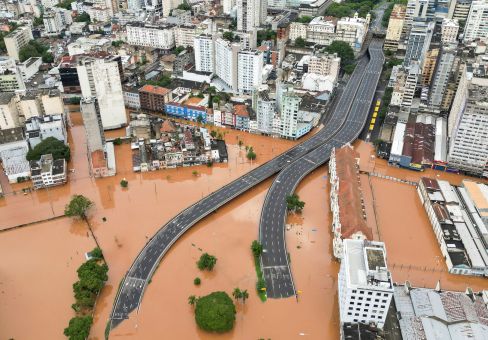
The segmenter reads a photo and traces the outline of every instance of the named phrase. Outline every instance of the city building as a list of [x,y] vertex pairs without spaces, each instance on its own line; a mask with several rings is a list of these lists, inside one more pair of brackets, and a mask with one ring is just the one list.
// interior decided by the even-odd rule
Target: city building
[[5,93],[0,92],[0,130],[12,129],[21,126],[18,109],[15,104],[15,94],[11,92],[3,92]]
[[430,89],[429,102],[429,106],[432,108],[440,109],[443,101],[443,97],[446,91],[448,84],[453,64],[456,56],[457,50],[457,44],[446,44],[441,47],[440,55],[436,64],[435,70]]
[[383,328],[391,301],[393,297],[394,290],[392,278],[387,266],[386,251],[384,243],[372,241],[345,239],[343,243],[344,252],[338,277],[338,288],[340,315],[340,323],[373,323],[379,328]]
[[345,42],[349,44],[353,50],[357,53],[361,50],[362,46],[367,34],[370,20],[370,14],[368,13],[365,18],[359,18],[357,11],[353,18],[347,17],[341,18],[337,23],[336,27],[335,38],[334,40],[337,40]]
[[18,71],[19,71],[23,81],[26,82],[30,81],[37,73],[39,71],[40,67],[42,64],[42,58],[40,57],[32,57],[28,59],[21,63],[17,64]]
[[389,20],[385,40],[384,47],[389,50],[396,51],[402,35],[403,28],[405,21],[406,9],[406,5],[396,4],[393,7]]
[[238,43],[233,43],[218,37],[215,41],[215,75],[219,77],[219,79],[223,81],[225,88],[229,91],[236,91],[238,88],[238,54],[241,49],[241,45]]
[[34,189],[38,189],[50,187],[65,184],[67,181],[67,167],[66,160],[63,158],[54,160],[52,154],[46,154],[41,156],[40,160],[36,161],[31,161],[30,166],[31,178]]
[[415,18],[412,23],[409,34],[408,39],[404,61],[404,66],[409,67],[412,61],[418,61],[422,68],[426,53],[429,48],[433,33],[434,29],[435,23],[431,21],[427,21],[424,19]]
[[84,56],[77,59],[77,72],[81,89],[82,97],[87,98],[96,97],[104,129],[114,129],[122,127],[127,124],[127,118],[124,103],[121,81],[121,64],[120,57],[97,58]]
[[21,180],[26,179],[31,176],[29,163],[26,159],[27,154],[29,149],[26,141],[20,141],[15,143],[10,143],[5,146],[3,144],[0,148],[0,159],[4,172],[8,179],[10,183],[15,183]]
[[486,78],[480,78],[473,76],[471,64],[467,66],[462,75],[450,112],[448,122],[449,149],[448,156],[448,161],[449,167],[479,176],[488,176],[487,166],[488,162],[488,83]]
[[67,137],[66,124],[64,118],[62,114],[56,115],[46,115],[42,117],[36,116],[32,117],[25,121],[25,131],[27,140],[31,149],[33,148],[42,141],[49,137],[53,137],[57,139],[67,145]]
[[168,17],[172,11],[176,10],[176,8],[180,5],[184,3],[184,1],[182,0],[161,0],[162,2],[162,16],[164,17]]
[[459,30],[459,23],[457,19],[445,19],[442,21],[441,30],[441,41],[443,44],[450,43],[454,43],[457,41],[457,37]]
[[308,73],[312,73],[324,76],[332,76],[334,80],[334,84],[337,80],[339,75],[341,58],[335,54],[331,54],[325,53],[323,54],[318,54],[311,56],[308,65]]
[[59,35],[62,31],[66,30],[68,26],[72,24],[72,11],[61,8],[57,7],[50,9],[43,14],[43,21],[46,35]]
[[273,134],[273,120],[276,114],[276,100],[270,97],[270,92],[268,88],[264,88],[255,91],[253,95],[253,108],[256,113],[257,126],[256,128],[260,133],[267,134]]
[[473,40],[481,39],[486,40],[488,36],[488,27],[486,23],[488,19],[488,2],[481,0],[474,0],[471,4],[470,10],[465,24],[464,31],[464,42],[475,41]]
[[194,47],[194,40],[196,36],[197,32],[197,26],[191,24],[187,23],[178,25],[179,26],[174,27],[175,42],[175,46],[180,46],[187,47],[189,46]]
[[355,151],[351,145],[348,144],[340,148],[336,148],[332,151],[329,163],[329,170],[331,187],[330,192],[330,203],[333,219],[331,228],[334,236],[333,243],[333,253],[336,258],[342,259],[343,253],[343,239],[373,240],[373,234],[366,222],[365,208],[363,202],[359,171],[359,154]]
[[259,27],[265,23],[267,15],[267,1],[253,0],[236,0],[237,4],[237,30],[242,32],[246,32],[251,31]]
[[78,75],[76,65],[77,67],[77,56],[65,56],[61,58],[61,61],[58,67],[61,80],[63,88],[63,92],[68,94],[75,93],[81,93],[81,88]]
[[488,311],[485,302],[480,294],[474,294],[471,289],[467,287],[466,292],[458,292],[441,290],[440,281],[435,289],[421,288],[413,288],[407,281],[405,285],[394,287],[394,300],[399,320],[401,335],[404,340],[468,339],[488,339],[488,329],[487,325]]
[[166,25],[162,24],[158,25],[146,24],[138,22],[134,22],[126,25],[127,35],[127,42],[132,45],[155,48],[168,51],[175,47],[174,25]]
[[17,67],[15,61],[12,57],[0,56],[0,92],[10,92],[21,91],[25,90],[25,84],[22,77],[21,73]]
[[164,105],[165,113],[169,115],[176,116],[176,117],[194,121],[200,121],[204,123],[207,121],[207,115],[206,108],[202,106],[198,106],[192,105],[182,104],[174,102],[169,102]]
[[98,104],[98,100],[94,97],[90,98],[83,98],[80,104],[80,108],[82,115],[86,135],[88,156],[90,167],[90,175],[94,177],[105,177],[115,175],[116,171],[116,167],[114,149],[113,143],[105,141],[104,130],[101,113]]
[[123,89],[124,105],[129,108],[136,109],[140,109],[141,107],[140,101],[139,90],[136,88],[128,86],[125,86]]
[[214,68],[215,52],[213,39],[211,35],[202,35],[204,34],[194,37],[194,43],[195,65],[195,70],[199,72],[214,73]]
[[262,52],[250,50],[244,50],[238,52],[238,75],[237,90],[241,93],[251,93],[255,89],[259,87],[262,83],[263,61],[263,56]]
[[[453,274],[465,275],[488,276],[488,254],[485,245],[488,240],[488,230],[475,208],[469,208],[474,206],[465,187],[455,187],[444,181],[422,177],[417,190],[422,203],[430,221],[449,272]],[[479,195],[480,201],[488,202],[487,197]],[[483,185],[483,189],[485,192],[487,187]],[[468,187],[474,182],[468,182]]]
[[139,95],[140,105],[141,109],[146,111],[163,113],[165,110],[165,104],[171,102],[172,98],[172,93],[170,89],[152,85],[145,85],[139,89]]
[[33,37],[30,27],[26,26],[21,26],[15,30],[4,37],[5,46],[7,50],[8,55],[16,60],[19,60],[19,52],[22,47],[26,46]]

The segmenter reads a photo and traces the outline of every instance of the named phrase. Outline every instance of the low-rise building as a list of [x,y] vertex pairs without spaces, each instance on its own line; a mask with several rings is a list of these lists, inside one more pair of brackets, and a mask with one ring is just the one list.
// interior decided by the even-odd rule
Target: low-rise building
[[124,103],[126,107],[134,109],[140,109],[141,107],[140,100],[139,91],[137,88],[129,86],[124,86],[123,89],[123,93]]
[[164,109],[166,114],[189,120],[196,121],[200,121],[204,123],[207,121],[207,115],[206,108],[202,106],[198,106],[182,104],[174,102],[169,102],[164,105]]
[[42,141],[49,137],[53,137],[62,142],[66,144],[67,142],[67,134],[65,122],[64,117],[61,113],[57,115],[46,115],[42,117],[33,117],[25,121],[26,136],[29,144],[31,148],[33,148]]
[[[30,168],[29,163],[26,159],[27,154],[29,149],[26,140],[19,140],[10,142],[0,145],[0,158],[4,172],[8,179],[10,183],[15,183],[21,179],[27,179],[30,175]],[[12,131],[12,129],[8,129],[10,130],[5,131]]]
[[17,65],[19,71],[23,81],[26,82],[30,81],[32,77],[37,74],[41,65],[42,65],[42,58],[40,57],[32,57]]
[[465,188],[451,186],[449,182],[422,177],[418,187],[418,194],[426,211],[447,266],[450,273],[454,274],[467,275],[488,276],[488,254],[485,245],[488,240],[488,230],[484,223],[480,223],[482,217],[470,208],[473,204]]
[[469,288],[464,292],[442,291],[439,283],[437,289],[417,288],[412,288],[408,282],[403,286],[394,286],[394,300],[400,327],[401,335],[404,340],[469,339],[488,339],[488,310],[482,297],[472,292]]
[[337,148],[332,151],[329,163],[329,170],[331,187],[330,192],[330,205],[333,218],[332,223],[332,231],[334,236],[333,243],[333,253],[336,258],[341,259],[343,255],[343,239],[373,240],[373,236],[371,228],[366,224],[366,217],[361,188],[359,172],[359,154],[355,151],[351,145],[346,145],[341,148]]
[[175,47],[174,25],[152,25],[141,23],[131,23],[126,26],[127,32],[127,42],[132,45],[156,48],[164,50],[169,50]]
[[0,92],[12,92],[25,90],[25,85],[20,72],[16,65],[15,61],[12,57],[8,57],[0,56]]
[[30,162],[31,174],[31,178],[33,185],[34,189],[38,189],[65,184],[67,180],[67,171],[66,160],[63,158],[54,160],[52,154],[47,154],[41,156],[40,160]]

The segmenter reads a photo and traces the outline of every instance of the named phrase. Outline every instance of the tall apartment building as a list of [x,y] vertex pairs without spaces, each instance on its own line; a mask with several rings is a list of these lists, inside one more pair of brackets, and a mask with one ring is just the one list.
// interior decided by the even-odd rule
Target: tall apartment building
[[230,15],[232,11],[236,4],[236,1],[234,0],[223,0],[223,13],[229,15]]
[[4,37],[4,40],[8,55],[16,60],[19,60],[19,52],[21,48],[28,44],[29,41],[33,39],[32,30],[27,26],[21,26],[15,30]]
[[174,25],[153,25],[141,23],[131,23],[126,26],[127,34],[127,42],[132,45],[155,48],[165,50],[169,50],[175,47]]
[[383,242],[360,240],[344,239],[343,244],[344,253],[338,276],[338,288],[340,315],[340,319],[341,323],[374,323],[378,328],[383,328],[394,291],[392,278],[387,266],[386,250]]
[[459,30],[459,23],[457,19],[444,19],[441,26],[441,41],[443,44],[448,43],[453,43],[457,41],[457,37]]
[[417,18],[413,20],[407,44],[406,52],[404,62],[404,66],[409,66],[414,60],[419,62],[421,67],[423,66],[423,61],[430,44],[432,37],[434,29],[435,23],[431,21],[427,21],[424,19],[417,19]]
[[424,63],[422,69],[422,74],[421,85],[424,86],[429,87],[431,83],[437,61],[439,55],[440,49],[439,47],[433,47],[427,51],[426,55],[424,59]]
[[175,46],[181,46],[185,47],[189,46],[194,47],[194,40],[197,32],[197,28],[195,25],[189,24],[185,24],[183,25],[179,25],[175,27],[174,26]]
[[259,27],[265,23],[267,15],[267,1],[255,0],[237,0],[237,30],[239,31],[246,32],[251,31]]
[[270,94],[268,89],[264,90],[254,91],[253,102],[253,108],[256,112],[257,126],[258,131],[264,134],[273,134],[273,120],[276,114],[276,101],[274,98],[270,98]]
[[472,41],[477,39],[481,39],[486,40],[488,37],[488,25],[486,24],[488,20],[488,1],[482,0],[474,0],[471,5],[470,10],[468,16],[466,20],[464,31],[464,42]]
[[406,9],[406,5],[396,4],[393,7],[390,17],[384,44],[385,48],[394,51],[396,51],[402,35],[403,28],[405,21]]
[[448,83],[453,64],[456,56],[457,48],[457,44],[447,44],[442,46],[440,52],[440,56],[436,64],[433,80],[430,87],[429,104],[432,108],[440,109],[442,102]]
[[405,80],[404,91],[401,106],[401,110],[404,112],[409,112],[412,106],[413,100],[418,83],[421,72],[418,63],[413,63],[407,70],[407,75]]
[[214,44],[213,39],[211,35],[202,35],[204,34],[194,37],[195,70],[201,72],[214,73],[214,62],[215,58],[214,49]]
[[467,17],[468,17],[472,1],[473,0],[451,0],[450,3],[448,15],[449,20],[450,19],[455,19],[461,22],[466,22]]
[[257,88],[262,84],[263,60],[263,53],[259,51],[253,50],[243,50],[238,53],[238,85],[237,87],[239,92],[250,93]]
[[86,97],[81,100],[80,105],[80,112],[81,110],[86,135],[88,156],[90,165],[90,172],[93,177],[105,177],[115,175],[116,171],[113,143],[106,143],[104,135],[104,128],[102,122],[102,118],[97,99],[94,97]]
[[241,49],[241,45],[238,43],[233,43],[218,37],[215,41],[215,73],[226,85],[230,90],[235,91],[238,89],[238,54]]
[[452,106],[449,118],[448,132],[450,137],[449,142],[448,162],[449,166],[478,176],[488,176],[488,84],[487,79],[476,79],[469,75],[465,75],[461,81]]
[[0,130],[12,129],[21,126],[20,122],[19,113],[17,108],[15,104],[15,97],[14,93],[10,92],[0,92]]
[[104,59],[100,59],[91,57],[82,57],[77,59],[77,71],[81,88],[82,96],[86,98],[96,97],[104,129],[115,129],[127,125],[127,118],[124,104],[119,65],[120,57],[108,57]]

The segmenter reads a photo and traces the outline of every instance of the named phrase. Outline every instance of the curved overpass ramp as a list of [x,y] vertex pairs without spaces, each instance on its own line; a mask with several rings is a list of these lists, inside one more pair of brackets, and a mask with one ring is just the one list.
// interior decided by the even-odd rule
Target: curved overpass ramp
[[384,61],[381,41],[373,40],[369,48],[370,60],[362,71],[357,69],[363,66],[359,64],[356,68],[360,75],[354,74],[351,81],[358,81],[356,93],[352,102],[350,103],[341,99],[338,105],[338,111],[347,111],[343,118],[334,116],[329,123],[328,127],[332,125],[331,129],[335,131],[331,139],[309,153],[298,159],[281,171],[274,181],[266,196],[260,220],[259,239],[263,247],[263,253],[261,257],[261,262],[267,289],[267,296],[271,298],[286,298],[296,294],[287,254],[285,235],[285,228],[287,212],[286,203],[286,197],[294,192],[297,186],[304,177],[312,171],[329,160],[333,148],[339,147],[356,139],[364,127],[379,79]]

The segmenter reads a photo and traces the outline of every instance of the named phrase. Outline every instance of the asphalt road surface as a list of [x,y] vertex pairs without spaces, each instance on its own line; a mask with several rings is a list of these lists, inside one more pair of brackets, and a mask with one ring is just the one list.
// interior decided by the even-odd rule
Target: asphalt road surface
[[[284,167],[325,143],[335,131],[326,127],[307,140],[262,165],[228,184],[187,208],[173,218],[159,229],[153,237],[151,237],[136,258],[123,279],[115,300],[111,315],[111,328],[113,328],[129,317],[130,313],[139,308],[147,284],[162,258],[183,233],[202,219],[230,201],[263,181],[281,171]],[[352,103],[353,95],[344,90],[343,96],[350,98],[348,102]]]
[[359,64],[345,90],[345,95],[341,99],[331,119],[325,129],[329,129],[331,138],[320,146],[292,163],[279,173],[267,194],[261,215],[259,238],[263,248],[261,262],[266,283],[267,293],[268,298],[284,298],[296,295],[286,247],[285,228],[287,212],[286,197],[294,192],[301,179],[315,169],[329,160],[332,149],[353,141],[357,138],[366,122],[373,99],[384,61],[381,40],[372,40],[369,50],[370,58],[366,66]]

